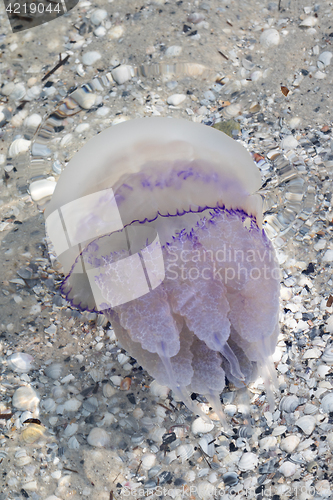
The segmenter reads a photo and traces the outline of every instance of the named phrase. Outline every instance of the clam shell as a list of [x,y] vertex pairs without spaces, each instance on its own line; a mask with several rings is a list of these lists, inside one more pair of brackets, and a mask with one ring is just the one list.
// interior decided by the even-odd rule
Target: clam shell
[[31,143],[31,141],[21,138],[14,140],[10,146],[8,152],[8,156],[12,158],[14,158],[23,153],[28,151],[30,147]]
[[48,398],[42,401],[42,406],[46,413],[54,412],[56,408],[56,404],[54,400],[52,398]]
[[306,435],[310,435],[313,431],[316,425],[316,418],[310,415],[305,415],[297,420],[295,423]]
[[285,461],[280,467],[279,470],[283,475],[285,477],[289,477],[295,474],[296,470],[297,470],[297,466],[296,464],[289,461]]
[[111,72],[112,76],[116,83],[120,85],[131,79],[134,75],[134,70],[132,66],[128,65],[121,65],[116,68],[114,68]]
[[67,425],[64,432],[64,435],[66,438],[71,437],[76,433],[79,427],[77,423],[71,423]]
[[318,407],[315,405],[311,403],[306,403],[304,409],[304,414],[307,415],[313,415],[317,413],[318,411]]
[[214,427],[214,426],[213,422],[204,420],[202,417],[199,417],[193,421],[192,426],[192,431],[194,434],[205,433],[209,433]]
[[52,195],[54,191],[56,186],[56,182],[52,180],[44,179],[32,182],[29,187],[30,194],[33,201],[39,201],[44,198],[48,197]]
[[239,462],[238,464],[238,468],[243,472],[250,470],[254,470],[256,467],[258,463],[258,459],[257,455],[251,452],[245,452],[241,457]]
[[40,399],[38,393],[29,385],[18,388],[13,395],[12,402],[13,406],[18,409],[23,411],[27,410],[33,412],[37,409]]
[[41,123],[42,119],[41,115],[37,114],[33,114],[29,116],[24,120],[24,126],[30,130],[33,131],[35,131]]
[[108,32],[108,38],[111,40],[119,39],[123,34],[125,30],[123,26],[119,25],[112,27]]
[[32,368],[33,370],[33,362],[34,360],[32,356],[28,354],[24,353],[14,353],[7,358],[7,363],[10,368],[15,371],[21,373],[28,373]]
[[263,46],[267,48],[269,47],[278,45],[280,41],[280,37],[279,33],[276,29],[270,28],[271,29],[264,30],[260,36],[260,42]]
[[82,63],[89,66],[92,65],[100,59],[101,59],[102,56],[101,55],[98,51],[89,51],[82,55]]
[[200,438],[198,442],[203,452],[207,455],[211,457],[213,457],[215,452],[214,439],[213,435],[211,434],[206,434]]
[[185,445],[181,445],[176,449],[176,453],[179,458],[181,458],[182,462],[183,463],[191,457],[194,453],[194,446],[191,444],[183,444]]
[[60,363],[53,363],[44,369],[45,374],[50,378],[54,380],[59,380],[63,373],[63,365]]
[[279,407],[280,410],[285,412],[290,413],[294,412],[299,405],[300,401],[298,397],[294,395],[289,395],[291,396],[285,396],[281,399]]
[[21,439],[26,443],[31,444],[35,442],[39,439],[43,437],[45,437],[45,433],[44,429],[41,425],[35,424],[30,424],[22,431],[21,435]]
[[225,485],[228,486],[235,486],[240,481],[236,472],[228,472],[224,474],[222,478]]
[[107,17],[107,11],[103,9],[96,9],[91,15],[90,19],[91,23],[92,23],[96,26],[100,25],[103,20]]
[[147,470],[151,469],[154,465],[156,461],[156,455],[151,453],[149,453],[142,456],[141,461],[142,468]]
[[81,407],[82,403],[78,399],[74,398],[69,398],[64,404],[64,409],[67,411],[71,412],[76,411]]
[[306,28],[312,27],[316,25],[317,21],[317,18],[313,16],[309,16],[303,20],[299,25],[299,27]]
[[329,365],[333,365],[333,345],[329,345],[324,351],[323,356],[322,354],[321,360],[322,360]]
[[77,450],[80,446],[79,442],[78,441],[75,436],[72,436],[68,441],[68,448],[70,449]]
[[329,413],[333,411],[333,392],[325,395],[321,401],[321,406],[323,410],[325,413]]
[[97,97],[97,95],[93,93],[85,91],[84,89],[80,88],[79,88],[72,93],[70,97],[78,104],[84,109],[91,109],[94,105],[96,101]]
[[95,427],[90,432],[87,438],[87,441],[89,445],[96,447],[108,447],[110,444],[111,440],[109,435],[105,430],[101,428]]
[[281,450],[285,451],[288,453],[292,453],[297,447],[300,442],[300,438],[298,436],[294,435],[289,435],[291,436],[288,436],[282,440],[280,446]]

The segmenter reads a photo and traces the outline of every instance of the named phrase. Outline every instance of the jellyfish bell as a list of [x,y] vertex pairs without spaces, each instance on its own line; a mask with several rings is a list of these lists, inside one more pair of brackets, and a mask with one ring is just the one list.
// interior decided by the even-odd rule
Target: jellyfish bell
[[249,154],[241,145],[218,130],[181,119],[153,117],[128,121],[107,129],[93,138],[73,157],[60,177],[52,198],[45,210],[46,230],[65,273],[62,290],[73,306],[86,310],[102,312],[108,317],[122,346],[159,382],[170,387],[179,398],[195,413],[200,413],[199,407],[190,397],[191,392],[203,393],[223,421],[220,399],[226,376],[237,386],[242,386],[250,380],[257,365],[262,368],[270,403],[273,398],[269,383],[276,375],[270,357],[275,348],[278,332],[279,292],[279,270],[272,245],[262,229],[262,198],[257,192],[261,185],[260,172]]

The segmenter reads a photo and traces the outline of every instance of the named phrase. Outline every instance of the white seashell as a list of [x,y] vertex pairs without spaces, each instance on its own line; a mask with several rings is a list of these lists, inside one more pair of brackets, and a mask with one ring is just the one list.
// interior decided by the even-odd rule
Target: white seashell
[[132,415],[135,419],[139,420],[144,416],[144,412],[143,411],[140,407],[136,407],[134,411],[133,410]]
[[235,117],[239,115],[241,112],[242,107],[240,103],[235,103],[223,108],[222,112],[222,116],[227,119],[230,119]]
[[33,370],[33,363],[34,359],[31,355],[24,353],[14,353],[7,358],[7,363],[10,368],[15,371],[21,373],[28,373],[32,368]]
[[65,411],[67,411],[71,412],[76,411],[80,408],[82,404],[79,400],[75,398],[71,398],[64,403],[64,407]]
[[35,131],[41,123],[42,119],[41,115],[34,113],[26,118],[24,121],[24,126],[33,131]]
[[295,424],[305,433],[303,434],[309,435],[312,433],[316,425],[316,418],[310,415],[306,415],[296,420]]
[[15,86],[14,82],[9,82],[2,87],[1,92],[2,95],[9,96],[13,91]]
[[167,47],[169,48],[165,51],[165,56],[168,57],[175,57],[180,55],[182,51],[182,47],[177,45],[174,45],[174,46]]
[[201,448],[205,454],[211,457],[213,457],[215,452],[214,439],[214,438],[212,434],[206,434],[200,438],[198,442]]
[[71,449],[75,450],[79,449],[80,445],[78,441],[75,436],[72,436],[68,441],[68,448]]
[[89,66],[93,65],[96,62],[102,57],[100,53],[97,51],[89,51],[82,55],[82,63]]
[[329,365],[333,365],[333,345],[329,345],[325,350],[321,358],[321,360],[328,364]]
[[238,464],[238,468],[242,471],[244,472],[250,470],[254,470],[258,463],[258,459],[257,455],[251,452],[247,452],[243,453]]
[[323,365],[319,365],[317,369],[317,374],[319,378],[321,378],[325,379],[326,375],[330,372],[331,368],[328,366],[321,364]]
[[90,92],[86,92],[83,88],[79,88],[72,93],[70,97],[76,102],[84,109],[91,109],[94,105],[96,101],[97,97],[97,95],[95,94]]
[[107,11],[103,9],[96,9],[91,15],[90,20],[94,25],[98,26],[107,16]]
[[123,35],[124,31],[125,31],[123,26],[119,25],[111,28],[108,33],[108,38],[112,40],[117,39],[118,39]]
[[54,191],[56,186],[56,182],[52,180],[42,179],[44,180],[40,180],[32,182],[29,187],[30,194],[33,201],[39,201],[43,199],[52,195]]
[[200,499],[205,500],[209,500],[213,498],[214,498],[215,488],[216,490],[215,486],[208,481],[203,481],[198,484],[197,489],[197,494]]
[[251,75],[251,80],[253,81],[257,81],[261,78],[263,74],[261,70],[258,70],[254,71]]
[[14,87],[9,97],[14,100],[19,100],[25,97],[26,93],[25,86],[21,83],[17,83]]
[[77,431],[79,426],[78,425],[77,423],[71,423],[67,425],[64,432],[64,436],[68,438],[69,437],[73,436]]
[[150,391],[152,395],[158,397],[165,400],[171,390],[167,387],[160,384],[156,381],[154,380],[150,385]]
[[284,150],[290,150],[295,149],[298,145],[298,141],[291,135],[289,135],[283,139],[280,144],[280,148]]
[[106,28],[104,26],[100,26],[94,30],[94,33],[96,37],[101,37],[105,36],[106,32]]
[[50,413],[55,411],[56,407],[56,405],[55,401],[51,398],[46,398],[48,399],[43,400],[41,404],[46,413]]
[[313,415],[317,413],[318,411],[318,407],[315,405],[311,403],[306,403],[304,409],[304,414],[307,415]]
[[300,438],[298,436],[294,435],[289,435],[281,441],[280,447],[281,449],[282,450],[288,453],[291,453],[296,449],[300,442]]
[[152,468],[155,464],[156,460],[156,455],[151,453],[150,453],[143,455],[141,459],[141,464],[143,468],[144,469],[148,470]]
[[323,410],[325,413],[329,413],[333,411],[333,393],[329,393],[325,395],[321,401],[321,406]]
[[209,433],[214,427],[214,425],[212,421],[205,420],[201,417],[199,417],[193,421],[192,426],[192,431],[194,434],[205,433]]
[[14,140],[10,146],[8,152],[8,156],[12,158],[14,158],[23,153],[28,151],[30,147],[31,143],[31,141],[20,138],[15,140]]
[[289,477],[295,474],[295,473],[297,469],[297,465],[294,463],[289,461],[285,461],[279,468],[279,470],[284,476],[285,477]]
[[319,79],[324,79],[328,76],[326,74],[321,71],[317,71],[314,75],[314,78]]
[[320,61],[324,66],[325,67],[329,65],[330,65],[333,53],[329,51],[325,51],[319,55],[318,61]]
[[32,457],[25,455],[23,457],[23,455],[16,458],[15,463],[15,465],[19,467],[23,467],[27,465],[32,461]]
[[[63,387],[59,386],[54,386],[51,391],[53,396],[56,400],[59,400],[61,398],[63,398],[66,393],[66,392]],[[60,401],[56,401],[58,402]]]
[[317,18],[313,16],[309,16],[303,20],[299,25],[299,27],[305,28],[309,28],[315,26],[317,22]]
[[320,498],[332,498],[331,496],[332,492],[331,489],[331,485],[330,483],[326,478],[315,483],[315,488]]
[[69,144],[70,144],[73,138],[73,135],[71,134],[67,134],[61,139],[60,143],[60,147],[65,147]]
[[59,380],[63,373],[63,365],[60,363],[53,363],[44,369],[45,375],[54,380]]
[[201,13],[195,13],[197,12],[190,14],[187,19],[187,21],[193,23],[193,24],[197,24],[202,21],[204,20],[204,15]]
[[186,95],[182,94],[173,94],[167,98],[167,103],[170,105],[176,106],[180,104],[186,99]]
[[292,129],[297,129],[301,127],[301,123],[302,121],[300,117],[294,117],[289,120],[289,127]]
[[36,100],[40,95],[42,91],[42,90],[41,86],[35,85],[33,86],[27,90],[26,94],[24,97],[25,100],[30,101]]
[[267,436],[259,441],[259,446],[261,450],[269,451],[275,448],[277,443],[277,441],[276,437],[272,436]]
[[318,347],[316,347],[306,350],[303,356],[303,359],[317,359],[321,356],[322,352]]
[[87,441],[89,445],[96,447],[108,447],[110,444],[111,440],[109,435],[105,430],[101,428],[95,427],[90,432],[87,438]]
[[21,435],[21,439],[26,443],[31,444],[35,442],[41,438],[45,438],[45,433],[44,429],[41,425],[35,424],[30,424],[22,431]]
[[134,75],[134,70],[132,66],[128,65],[121,65],[116,68],[114,68],[111,72],[112,76],[116,83],[120,85],[131,79]]
[[182,460],[182,464],[183,463],[191,457],[194,453],[194,446],[191,444],[184,444],[177,447],[176,450],[177,457],[178,457]]
[[90,127],[91,126],[87,123],[83,123],[79,124],[75,129],[75,132],[79,134],[89,129]]
[[29,385],[20,387],[15,391],[12,399],[12,403],[14,407],[18,409],[23,411],[27,410],[33,412],[37,409],[40,399],[38,393]]
[[22,109],[22,110],[15,114],[12,118],[10,122],[14,127],[18,127],[22,125],[23,121],[26,117],[28,113],[29,112],[25,109]]
[[224,406],[224,411],[226,414],[227,415],[231,417],[235,415],[237,412],[237,406],[232,404],[228,404]]
[[[155,427],[149,432],[149,436],[154,442],[158,443],[162,443],[164,434],[165,434],[166,430],[165,428]],[[144,418],[141,422],[143,423]]]
[[107,383],[103,385],[103,390],[102,388],[103,395],[104,397],[109,398],[116,394],[117,392],[116,390],[111,384]]
[[280,410],[285,412],[290,413],[294,412],[299,405],[300,401],[298,397],[294,395],[289,395],[291,396],[285,396],[281,399],[279,407]]
[[89,374],[95,383],[96,383],[102,380],[103,376],[103,375],[102,371],[95,368],[94,368],[90,370]]
[[278,45],[280,41],[280,37],[279,33],[276,29],[270,28],[271,29],[264,30],[260,36],[260,40],[259,40],[262,45],[267,48],[269,47]]

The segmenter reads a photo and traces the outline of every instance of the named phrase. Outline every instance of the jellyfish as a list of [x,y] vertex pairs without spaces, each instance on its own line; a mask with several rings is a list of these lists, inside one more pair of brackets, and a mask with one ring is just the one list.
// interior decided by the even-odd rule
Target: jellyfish
[[121,346],[158,382],[171,388],[175,396],[196,414],[203,415],[199,405],[191,397],[192,393],[202,394],[225,424],[220,398],[227,379],[237,387],[246,387],[258,370],[264,379],[269,403],[274,403],[272,387],[276,382],[275,369],[271,357],[274,352],[279,332],[279,269],[273,246],[262,228],[262,198],[258,191],[261,186],[261,173],[243,146],[218,130],[181,119],[152,117],[130,120],[106,129],[92,139],[74,155],[61,175],[51,200],[45,209],[46,231],[65,275],[61,288],[62,292],[73,307],[104,314],[109,319]]

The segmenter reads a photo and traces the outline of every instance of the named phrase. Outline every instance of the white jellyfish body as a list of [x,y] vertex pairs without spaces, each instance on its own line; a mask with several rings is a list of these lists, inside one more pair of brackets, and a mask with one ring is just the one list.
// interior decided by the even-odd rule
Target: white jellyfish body
[[269,394],[269,382],[275,375],[270,356],[274,351],[278,333],[279,289],[279,271],[272,245],[262,229],[262,198],[257,192],[261,185],[260,173],[250,156],[242,146],[217,130],[183,120],[163,118],[134,119],[103,131],[87,143],[71,160],[60,178],[52,199],[45,211],[47,232],[66,274],[61,290],[75,307],[104,313],[109,319],[123,347],[159,382],[170,387],[185,404],[196,413],[201,413],[190,397],[191,392],[204,394],[222,418],[220,399],[226,376],[239,388],[249,381],[257,365],[261,366]]

